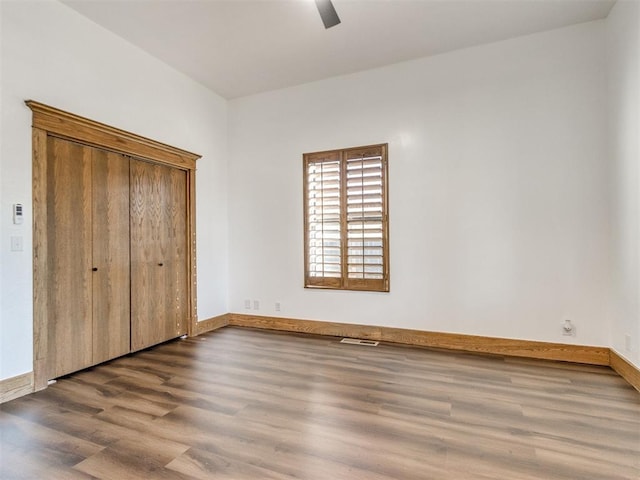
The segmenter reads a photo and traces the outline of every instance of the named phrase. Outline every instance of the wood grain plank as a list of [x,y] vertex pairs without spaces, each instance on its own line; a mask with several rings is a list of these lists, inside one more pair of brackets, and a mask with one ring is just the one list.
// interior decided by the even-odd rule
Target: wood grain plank
[[202,449],[195,448],[191,448],[186,452],[175,459],[167,465],[167,468],[190,476],[196,479],[207,480],[214,478],[220,480],[225,479],[232,480],[240,478],[256,478],[268,480],[273,480],[292,479],[292,477],[274,472],[268,469],[219,455]]
[[[92,478],[80,473],[76,474],[70,469],[73,465],[101,451],[103,447],[94,443],[35,424],[20,418],[0,412],[0,429],[2,433],[2,461],[0,461],[0,478],[7,479],[25,479],[44,478],[59,479]],[[10,456],[13,461],[5,461],[6,456]]]
[[140,478],[169,479],[181,480],[190,478],[174,471],[163,468],[176,457],[185,452],[190,447],[169,440],[143,436],[136,439],[124,439],[114,443],[87,459],[75,465],[73,469],[92,475],[97,478],[118,480],[127,478],[132,479]]

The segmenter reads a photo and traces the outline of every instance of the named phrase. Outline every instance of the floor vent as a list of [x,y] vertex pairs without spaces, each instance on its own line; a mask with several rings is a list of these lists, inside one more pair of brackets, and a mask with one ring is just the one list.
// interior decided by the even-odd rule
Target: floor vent
[[343,338],[340,343],[359,345],[372,346],[376,346],[380,343],[377,341],[367,340],[363,339],[345,338]]

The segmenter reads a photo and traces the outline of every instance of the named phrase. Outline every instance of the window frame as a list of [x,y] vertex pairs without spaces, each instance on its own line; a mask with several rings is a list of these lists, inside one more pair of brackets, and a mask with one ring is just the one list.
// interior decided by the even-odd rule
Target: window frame
[[[312,289],[323,289],[386,292],[390,292],[389,257],[389,219],[388,204],[389,192],[388,169],[388,143],[308,153],[303,154],[303,207],[304,229],[304,287]],[[353,160],[353,155],[372,156],[381,156],[381,181],[382,213],[381,217],[382,229],[382,279],[349,278],[348,265],[347,190],[347,160]],[[340,265],[340,277],[334,277],[312,276],[310,258],[310,225],[309,166],[324,161],[339,161],[340,168],[339,185]]]

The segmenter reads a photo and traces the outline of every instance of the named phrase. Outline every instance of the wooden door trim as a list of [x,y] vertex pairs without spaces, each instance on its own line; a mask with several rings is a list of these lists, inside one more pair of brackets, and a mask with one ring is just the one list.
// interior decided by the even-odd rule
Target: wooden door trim
[[196,160],[200,158],[200,155],[184,150],[123,130],[58,109],[32,100],[26,100],[26,105],[33,111],[33,121],[32,126],[43,130],[50,134],[100,147],[128,155],[136,156],[184,169],[194,170]]
[[195,225],[195,175],[196,161],[200,155],[184,150],[34,101],[27,99],[26,104],[32,111],[32,149],[33,248],[33,368],[35,391],[45,389],[49,380],[47,371],[48,345],[47,289],[47,204],[47,136],[54,136],[153,162],[163,164],[186,171],[187,181],[187,229],[186,233],[188,244],[187,254],[188,282],[188,334],[193,335],[197,330],[197,323]]
[[48,343],[48,316],[47,259],[48,255],[47,232],[47,219],[48,215],[47,198],[47,131],[37,128],[33,128],[32,135],[33,157],[32,166],[33,236],[33,358],[34,390],[37,391],[45,388],[49,379],[47,369]]
[[187,216],[186,220],[187,228],[187,269],[187,296],[190,319],[187,326],[187,335],[192,336],[197,335],[197,325],[198,321],[197,308],[197,280],[196,257],[196,203],[195,190],[196,182],[195,169],[186,170],[187,182]]

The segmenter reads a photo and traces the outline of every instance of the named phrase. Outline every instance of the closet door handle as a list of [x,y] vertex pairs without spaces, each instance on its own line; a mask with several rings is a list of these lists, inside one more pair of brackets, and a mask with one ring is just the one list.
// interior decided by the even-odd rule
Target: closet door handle
[[98,268],[97,267],[93,267],[92,270],[94,272],[98,271]]
[[163,263],[158,263],[158,266],[162,267],[163,265]]

